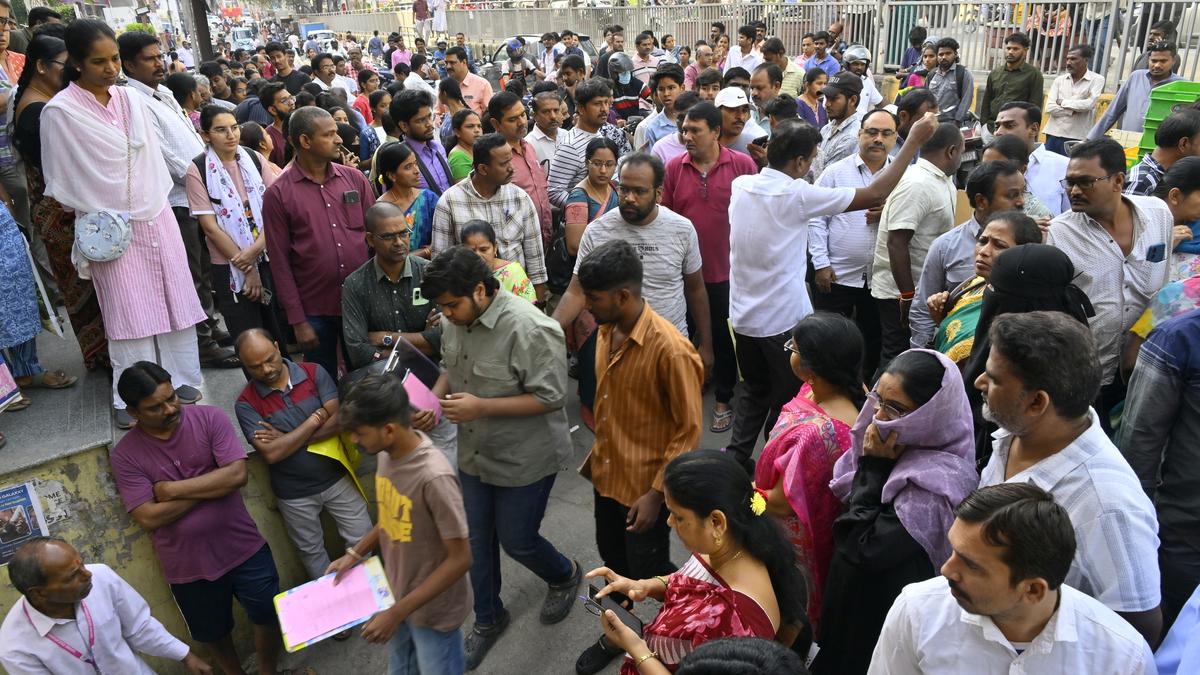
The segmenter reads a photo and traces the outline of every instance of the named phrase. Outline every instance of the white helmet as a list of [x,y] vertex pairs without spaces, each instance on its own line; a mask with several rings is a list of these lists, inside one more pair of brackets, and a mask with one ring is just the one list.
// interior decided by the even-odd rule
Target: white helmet
[[871,60],[871,55],[868,49],[861,45],[852,45],[846,49],[843,55],[843,63],[848,66],[850,64],[859,61],[865,61],[869,67]]

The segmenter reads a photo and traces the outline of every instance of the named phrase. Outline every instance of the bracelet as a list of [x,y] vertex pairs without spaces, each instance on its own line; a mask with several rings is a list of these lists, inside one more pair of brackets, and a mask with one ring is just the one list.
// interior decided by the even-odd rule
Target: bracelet
[[634,663],[634,668],[641,668],[643,663],[647,661],[647,659],[653,658],[657,658],[660,656],[653,652],[649,652],[647,655],[637,659]]
[[653,578],[661,582],[665,586],[663,587],[669,588],[669,583],[668,578],[664,576],[660,576],[656,575]]
[[911,301],[915,298],[915,290],[913,291],[908,291],[900,292],[899,295],[900,300],[904,300]]
[[364,560],[364,556],[360,555],[353,547],[347,547],[346,553],[360,562]]

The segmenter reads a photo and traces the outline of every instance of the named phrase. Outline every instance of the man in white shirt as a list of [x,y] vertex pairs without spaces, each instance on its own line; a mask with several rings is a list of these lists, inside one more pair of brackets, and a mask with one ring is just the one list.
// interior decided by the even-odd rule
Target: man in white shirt
[[1046,99],[1046,112],[1049,116],[1045,129],[1047,148],[1052,152],[1067,156],[1066,141],[1085,139],[1093,124],[1096,106],[1105,84],[1104,77],[1088,68],[1088,64],[1094,54],[1094,48],[1087,44],[1081,44],[1069,50],[1065,59],[1066,71],[1055,78]]
[[430,97],[432,102],[436,104],[437,99],[437,95],[434,89],[425,79],[425,71],[427,67],[427,61],[425,56],[419,53],[412,56],[410,62],[410,71],[403,81],[403,85],[405,89],[411,89],[426,92]]
[[[870,293],[872,256],[882,205],[865,210],[849,211],[811,219],[808,248],[815,272],[812,301],[815,310],[832,311],[854,319],[864,339],[863,371],[867,376],[875,372],[880,352],[880,329],[878,308]],[[896,117],[887,111],[874,111],[863,118],[858,137],[858,152],[828,166],[815,183],[818,187],[837,188],[866,188],[892,160],[890,154],[898,138]]]
[[870,293],[878,305],[882,334],[881,341],[880,368],[884,367],[896,356],[909,348],[910,336],[908,316],[924,261],[934,240],[955,225],[955,204],[957,193],[952,177],[959,169],[964,145],[963,137],[956,123],[944,121],[920,150],[920,158],[909,169],[888,198],[882,210],[875,244]]
[[550,162],[554,155],[558,146],[561,131],[562,117],[562,100],[556,91],[539,92],[533,99],[531,104],[534,122],[534,127],[525,137],[533,146],[544,171],[548,174]]
[[[168,198],[181,232],[194,288],[208,319],[196,325],[199,354],[202,366],[238,367],[238,362],[232,349],[220,346],[214,337],[214,331],[220,331],[212,287],[210,258],[198,222],[191,216],[185,186],[186,173],[196,157],[205,151],[205,147],[190,120],[179,106],[171,91],[163,83],[166,73],[159,44],[153,35],[134,31],[122,34],[118,42],[128,89],[146,98],[146,108],[152,113],[152,120],[167,169],[173,181]],[[122,416],[118,421],[120,425],[133,424]]]
[[941,577],[906,586],[891,608],[874,651],[869,674],[878,675],[970,673],[974,675],[1006,675],[1010,673],[1119,673],[1126,675],[1155,673],[1154,657],[1143,636],[1105,606],[1063,582],[1077,546],[1068,513],[1052,496],[1033,484],[1017,483],[980,488],[955,508],[956,519],[947,534],[954,553],[941,569]]
[[[768,167],[758,174],[734,178],[730,203],[730,322],[734,328],[737,362],[743,381],[737,386],[734,421],[728,450],[740,457],[751,457],[759,432],[772,430],[781,406],[793,398],[801,386],[789,364],[789,353],[783,348],[794,325],[812,311],[805,283],[804,253],[808,247],[808,222],[880,206],[899,181],[909,161],[937,127],[933,115],[913,126],[913,142],[886,168],[887,149],[872,148],[868,158],[881,167],[860,185],[814,186],[803,180],[815,158],[819,137],[811,126],[797,119],[780,122],[767,149]],[[890,124],[894,134],[894,120],[879,119],[882,129]]]
[[735,67],[741,67],[749,73],[753,72],[755,68],[763,62],[763,56],[754,49],[757,33],[755,26],[745,25],[738,29],[736,39],[737,45],[731,48],[726,58],[724,70],[727,71]]
[[182,46],[176,50],[178,58],[188,70],[194,69],[195,66],[194,57],[189,40],[185,39],[182,42]]
[[1096,599],[1128,621],[1151,644],[1157,644],[1162,626],[1158,524],[1155,510],[1135,473],[1098,423],[1099,416],[1089,405],[1099,389],[1101,376],[1095,341],[1080,321],[1060,312],[1005,313],[997,317],[989,330],[990,348],[985,370],[974,383],[984,396],[983,415],[1001,428],[993,434],[993,452],[981,474],[981,486],[1009,483],[1032,483],[1050,493],[1069,512],[1078,548],[1064,581]]
[[1066,176],[1068,158],[1050,151],[1038,141],[1042,112],[1040,107],[1032,103],[1021,101],[1010,101],[1001,106],[995,121],[995,136],[1016,135],[1024,140],[1030,149],[1029,161],[1025,176],[1028,187],[1049,210],[1054,217],[1072,208],[1067,193],[1061,182]]
[[1120,144],[1108,137],[1076,145],[1070,160],[1065,180],[1072,211],[1061,214],[1052,221],[1046,242],[1064,251],[1074,263],[1078,275],[1074,282],[1091,300],[1096,315],[1089,322],[1099,350],[1103,386],[1097,403],[1101,425],[1109,432],[1108,412],[1125,397],[1125,386],[1117,372],[1126,336],[1153,297],[1169,280],[1174,219],[1168,206],[1158,198],[1122,194],[1125,182],[1125,154]]
[[323,91],[328,91],[335,86],[340,86],[337,82],[337,78],[335,62],[332,54],[326,53],[321,53],[312,58],[310,65],[312,70],[313,82],[317,83]]
[[84,565],[76,549],[58,537],[34,537],[21,546],[8,564],[9,578],[22,597],[13,604],[0,627],[0,664],[11,674],[50,673],[57,675],[93,675],[97,673],[119,673],[123,675],[153,675],[153,671],[135,652],[180,662],[190,675],[209,675],[214,671],[183,642],[173,636],[152,616],[147,602],[106,564]]

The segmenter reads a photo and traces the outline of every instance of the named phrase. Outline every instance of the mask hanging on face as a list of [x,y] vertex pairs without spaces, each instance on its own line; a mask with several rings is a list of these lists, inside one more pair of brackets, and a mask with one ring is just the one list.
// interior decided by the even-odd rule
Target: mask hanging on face
[[622,85],[626,85],[630,83],[632,76],[630,72],[623,72],[618,77],[618,82]]

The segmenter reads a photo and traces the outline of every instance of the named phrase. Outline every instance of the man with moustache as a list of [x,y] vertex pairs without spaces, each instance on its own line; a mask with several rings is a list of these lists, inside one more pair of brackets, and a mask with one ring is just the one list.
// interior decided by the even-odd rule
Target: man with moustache
[[973,674],[998,675],[1013,672],[1064,673],[1143,673],[1155,671],[1151,648],[1133,628],[1100,603],[1065,583],[1077,545],[1070,517],[1049,493],[1033,484],[1017,483],[980,488],[954,509],[956,518],[948,534],[953,553],[936,578],[907,586],[890,609],[868,671],[873,675],[960,672],[966,659]]
[[[35,537],[22,544],[8,564],[9,579],[22,598],[13,603],[0,629],[0,664],[11,673],[55,673],[61,675],[91,675],[97,672],[123,673],[129,675],[152,675],[153,671],[135,652],[180,662],[190,675],[209,675],[214,671],[184,643],[173,636],[151,615],[149,606],[140,594],[106,565],[97,563],[85,565],[76,549],[59,537]],[[76,657],[75,652],[90,659],[91,663]]]
[[826,166],[853,154],[857,147],[857,137],[863,115],[858,112],[859,101],[863,93],[863,80],[852,72],[842,71],[830,77],[822,92],[829,121],[820,131],[822,139],[812,174],[819,177]]
[[155,363],[140,361],[123,371],[116,389],[137,425],[114,446],[109,458],[115,482],[126,512],[149,534],[163,574],[194,640],[205,644],[224,673],[243,673],[231,636],[234,625],[232,602],[235,595],[253,624],[260,674],[275,673],[281,640],[273,599],[279,591],[279,579],[270,549],[247,510],[240,493],[248,478],[246,454],[224,409],[208,406],[181,406],[168,373]]

